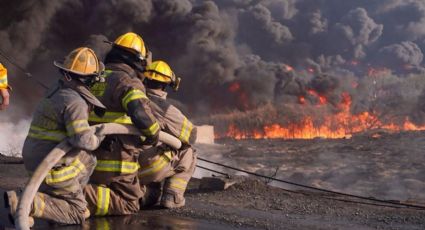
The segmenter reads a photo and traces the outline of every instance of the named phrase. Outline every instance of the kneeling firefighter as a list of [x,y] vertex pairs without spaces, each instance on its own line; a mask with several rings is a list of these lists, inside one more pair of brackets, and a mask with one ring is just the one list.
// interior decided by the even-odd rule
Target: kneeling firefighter
[[138,158],[144,144],[155,144],[158,140],[160,126],[153,115],[149,106],[150,102],[145,93],[145,88],[139,77],[142,76],[149,57],[144,42],[140,36],[134,33],[127,33],[118,37],[112,44],[112,49],[107,55],[105,61],[106,65],[105,82],[96,84],[90,89],[108,109],[103,116],[90,115],[90,123],[107,123],[134,124],[141,132],[146,139],[142,141],[140,137],[127,135],[108,135],[103,142],[99,149],[94,152],[97,157],[97,164],[93,174],[90,179],[90,183],[84,190],[91,213],[97,216],[112,215],[122,215],[131,214],[139,211],[139,199],[143,196],[144,192],[140,186],[137,174],[139,167]]
[[[59,68],[62,77],[56,85],[48,91],[46,96],[38,105],[34,113],[29,132],[22,151],[25,168],[29,173],[34,172],[46,155],[59,143],[65,139],[75,148],[65,155],[49,172],[34,199],[30,213],[32,217],[44,219],[58,223],[67,224],[80,224],[90,215],[83,193],[83,188],[87,182],[95,166],[96,159],[88,152],[97,149],[104,137],[99,134],[100,130],[92,131],[89,127],[88,119],[90,110],[95,109],[100,111],[106,108],[95,96],[90,93],[89,88],[93,83],[99,80],[104,68],[103,63],[99,62],[94,52],[90,48],[81,47],[70,52],[63,62],[54,62],[55,66]],[[16,192],[11,191],[4,193],[5,203],[10,210],[11,218],[15,214],[18,204],[18,196]]]
[[184,193],[187,187],[189,181],[194,172],[197,159],[195,152],[191,145],[196,139],[196,128],[179,109],[167,102],[167,95],[166,88],[169,86],[177,92],[180,82],[180,78],[176,77],[168,64],[162,61],[155,61],[146,68],[144,81],[149,99],[153,102],[151,105],[154,116],[158,119],[162,130],[178,138],[182,142],[183,146],[180,150],[174,150],[163,144],[159,143],[153,147],[145,150],[139,159],[140,168],[139,173],[139,177],[141,184],[147,186],[147,191],[145,195],[141,200],[142,206],[150,206],[156,204],[161,196],[160,205],[166,208],[177,208],[185,205]]

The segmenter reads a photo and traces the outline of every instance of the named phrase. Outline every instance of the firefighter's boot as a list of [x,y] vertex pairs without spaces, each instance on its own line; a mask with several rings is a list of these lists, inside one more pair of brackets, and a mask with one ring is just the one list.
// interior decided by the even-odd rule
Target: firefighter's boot
[[[4,200],[5,206],[9,211],[9,218],[10,222],[14,224],[14,219],[18,206],[19,199],[17,193],[14,191],[8,191],[4,193]],[[34,224],[34,219],[31,217],[28,218],[29,224],[29,225],[31,228]]]
[[157,204],[161,196],[162,190],[162,184],[159,182],[153,182],[145,186],[145,192],[143,196],[140,200],[140,206],[144,208],[148,208],[153,206]]
[[162,207],[169,209],[179,208],[184,206],[185,204],[185,199],[183,195],[184,194],[177,193],[170,191],[164,191],[164,193],[161,199],[161,203],[160,203]]

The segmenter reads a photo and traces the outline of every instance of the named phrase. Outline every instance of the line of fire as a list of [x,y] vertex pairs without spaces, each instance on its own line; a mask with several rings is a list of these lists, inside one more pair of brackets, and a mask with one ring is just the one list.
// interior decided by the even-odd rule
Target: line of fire
[[[230,83],[227,89],[239,109],[228,114],[213,115],[211,119],[216,128],[216,139],[229,138],[237,140],[244,139],[303,139],[326,138],[334,139],[343,138],[351,138],[354,134],[373,133],[374,137],[379,138],[378,132],[384,132],[393,133],[407,131],[425,131],[425,124],[415,124],[409,115],[396,113],[387,107],[381,107],[379,103],[385,104],[387,99],[396,96],[394,91],[386,83],[386,76],[391,75],[391,70],[386,68],[375,68],[368,66],[363,79],[352,80],[349,84],[351,88],[350,91],[336,90],[332,87],[327,91],[319,91],[297,80],[301,78],[310,78],[312,83],[317,79],[329,79],[333,77],[323,73],[315,73],[313,67],[298,71],[288,65],[282,65],[283,73],[275,89],[275,96],[284,90],[292,84],[297,88],[293,94],[287,97],[288,101],[264,104],[253,106],[247,92],[242,83],[237,81]],[[356,90],[367,87],[368,91],[360,89],[368,95],[361,95],[362,99],[367,101],[369,106],[362,109],[353,108],[353,97],[359,94]],[[354,67],[358,67],[360,63],[353,61],[349,63]],[[335,90],[339,93],[335,98]],[[404,67],[407,71],[410,67]]]

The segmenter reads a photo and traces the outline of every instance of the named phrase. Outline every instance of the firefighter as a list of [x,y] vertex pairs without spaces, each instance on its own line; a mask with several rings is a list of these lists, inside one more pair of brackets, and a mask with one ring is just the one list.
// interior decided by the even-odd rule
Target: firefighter
[[7,70],[0,62],[0,110],[3,110],[7,108],[9,104],[9,92],[10,88],[8,84],[7,75]]
[[194,172],[197,158],[193,148],[191,146],[194,142],[196,138],[196,128],[179,109],[167,102],[167,94],[166,89],[168,85],[177,91],[180,83],[180,78],[176,77],[168,64],[163,61],[156,61],[149,65],[146,69],[144,82],[146,87],[148,98],[153,102],[151,106],[154,115],[158,120],[162,130],[178,138],[182,142],[183,146],[180,150],[174,150],[168,147],[164,144],[159,144],[149,149],[145,150],[139,159],[140,168],[139,173],[139,177],[142,185],[147,185],[147,190],[146,194],[141,200],[142,206],[147,206],[154,205],[159,199],[161,191],[161,182],[163,182],[162,195],[160,205],[165,208],[177,208],[185,205],[184,193],[190,179]]
[[127,33],[118,37],[112,44],[112,48],[105,58],[106,69],[105,74],[105,82],[96,84],[90,89],[108,109],[103,116],[92,115],[89,120],[94,123],[108,123],[133,124],[142,132],[144,140],[137,136],[121,135],[111,135],[106,137],[99,149],[94,152],[97,157],[97,164],[93,174],[90,179],[90,184],[84,190],[91,213],[97,216],[112,215],[122,215],[131,214],[139,211],[139,199],[144,193],[139,184],[137,173],[139,167],[138,158],[144,144],[155,144],[158,140],[160,127],[152,113],[149,105],[150,103],[145,93],[145,88],[139,77],[141,77],[149,58],[144,42],[140,36],[134,33]]
[[[83,192],[83,188],[95,166],[95,157],[88,152],[96,149],[100,144],[103,137],[99,134],[101,129],[94,131],[90,129],[88,121],[89,111],[94,108],[99,111],[106,108],[89,90],[89,86],[98,80],[104,68],[103,63],[99,62],[93,50],[82,47],[72,51],[63,62],[54,62],[63,78],[52,88],[48,91],[46,96],[38,105],[34,113],[29,132],[22,151],[25,168],[30,172],[34,172],[46,155],[60,142],[66,139],[74,148],[71,152],[67,153],[49,172],[34,199],[30,216],[64,224],[80,224],[90,215],[87,208],[87,204]],[[4,193],[5,203],[10,210],[11,217],[15,214],[18,203],[18,198],[16,192],[11,191]]]

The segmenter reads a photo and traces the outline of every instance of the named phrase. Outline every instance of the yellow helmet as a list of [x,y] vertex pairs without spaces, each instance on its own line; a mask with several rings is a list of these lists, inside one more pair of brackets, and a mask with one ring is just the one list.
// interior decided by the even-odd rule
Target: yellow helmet
[[7,71],[6,66],[5,68],[1,62],[0,64],[0,79],[8,77],[7,76]]
[[103,63],[99,61],[94,51],[89,48],[85,47],[81,47],[72,51],[66,56],[64,61],[60,62],[54,61],[54,65],[59,68],[66,71],[79,75],[85,76],[96,75],[100,75],[104,71],[104,67]]
[[146,67],[146,69],[144,73],[144,76],[150,80],[154,80],[160,82],[168,84],[176,91],[178,90],[181,80],[181,78],[175,76],[174,72],[172,71],[170,67],[166,62],[159,60],[160,61],[155,61]]
[[7,76],[7,70],[2,64],[1,62],[0,65],[0,89],[2,89],[9,88],[10,90],[10,86],[8,85]]
[[143,59],[147,57],[147,52],[145,44],[142,38],[138,35],[132,32],[127,33],[120,36],[114,41],[114,45],[124,48],[136,53],[136,54],[141,55]]
[[146,71],[144,73],[145,77],[151,80],[153,80],[169,84],[170,83],[172,82],[175,77],[173,72],[170,67],[166,62],[162,61],[155,61],[146,67]]

